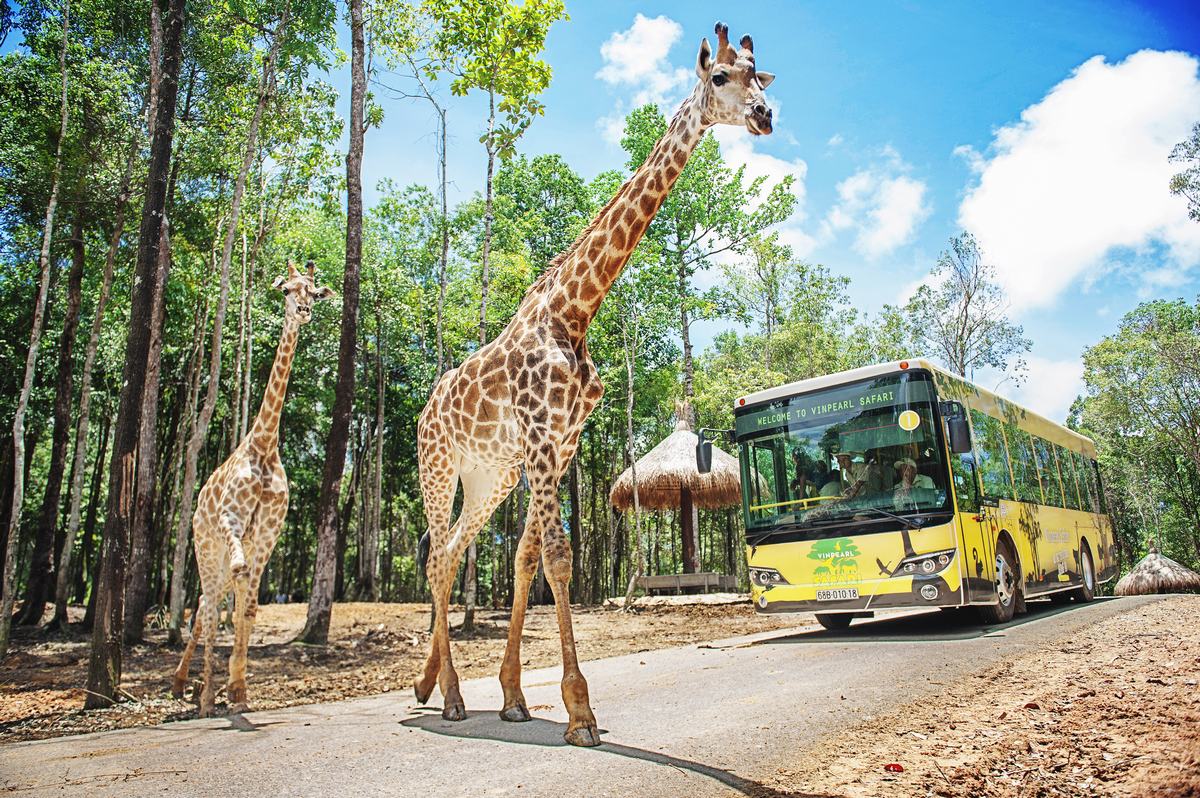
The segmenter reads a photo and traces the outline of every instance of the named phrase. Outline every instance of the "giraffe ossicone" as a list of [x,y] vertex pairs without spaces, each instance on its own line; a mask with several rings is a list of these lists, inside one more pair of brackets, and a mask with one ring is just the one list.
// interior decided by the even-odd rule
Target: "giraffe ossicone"
[[205,644],[200,707],[201,718],[211,714],[214,702],[213,663],[218,601],[232,589],[235,596],[234,627],[235,640],[229,663],[228,702],[231,712],[244,711],[246,704],[245,668],[250,633],[256,616],[259,582],[280,533],[288,505],[288,486],[278,447],[280,418],[300,327],[311,320],[313,302],[334,297],[332,289],[316,286],[315,266],[310,260],[304,273],[288,262],[288,275],[277,278],[272,287],[284,293],[285,311],[281,337],[260,409],[252,427],[225,462],[212,473],[201,489],[192,523],[194,548],[202,588],[192,633],[174,675],[172,693],[182,698],[192,656],[202,634]]
[[[756,71],[752,40],[744,36],[737,51],[728,42],[728,27],[718,22],[716,57],[705,38],[696,59],[697,83],[645,161],[567,250],[555,258],[526,294],[512,320],[498,336],[441,377],[418,421],[418,453],[421,485],[430,538],[427,568],[436,620],[430,654],[414,688],[418,702],[428,701],[436,682],[443,696],[443,718],[457,721],[467,717],[450,651],[448,608],[452,586],[463,552],[525,470],[531,493],[526,523],[516,554],[514,603],[500,679],[504,695],[503,720],[522,721],[531,718],[520,685],[520,645],[530,584],[541,559],[555,602],[563,653],[562,697],[569,714],[566,742],[588,747],[601,742],[585,680],[578,666],[569,599],[572,552],[563,529],[557,497],[558,483],[575,453],[583,425],[604,392],[587,348],[585,331],[708,127],[718,124],[743,126],[754,135],[770,134],[773,118],[763,91],[774,75]],[[460,481],[464,495],[459,517],[451,524],[452,505]]]

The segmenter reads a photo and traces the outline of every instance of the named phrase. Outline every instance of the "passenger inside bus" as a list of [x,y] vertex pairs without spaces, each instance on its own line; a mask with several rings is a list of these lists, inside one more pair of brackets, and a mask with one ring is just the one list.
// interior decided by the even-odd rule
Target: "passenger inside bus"
[[918,472],[918,465],[912,458],[904,457],[895,461],[894,468],[898,474],[899,480],[896,484],[893,491],[893,504],[898,509],[916,507],[916,490],[935,490],[934,479]]

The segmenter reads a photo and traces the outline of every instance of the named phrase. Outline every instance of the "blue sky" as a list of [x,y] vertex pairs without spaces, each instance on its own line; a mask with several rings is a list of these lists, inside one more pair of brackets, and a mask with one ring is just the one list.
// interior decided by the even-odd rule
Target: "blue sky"
[[[730,24],[732,36],[753,34],[758,65],[778,75],[768,93],[776,110],[776,134],[754,140],[729,128],[718,132],[728,158],[769,176],[796,174],[802,209],[783,234],[804,257],[852,278],[851,297],[866,312],[903,300],[924,277],[951,236],[967,226],[980,238],[1009,293],[1012,314],[1033,341],[1029,378],[1021,389],[1004,382],[1001,390],[1060,421],[1079,389],[1080,351],[1114,329],[1121,315],[1144,299],[1200,294],[1200,225],[1188,220],[1184,202],[1167,194],[1168,152],[1200,118],[1200,14],[1194,4],[1070,3],[782,3],[778,4],[567,2],[571,20],[553,27],[545,56],[554,69],[554,82],[544,97],[546,116],[535,123],[520,147],[526,153],[558,152],[587,177],[625,162],[616,140],[621,115],[648,98],[672,108],[693,87],[696,47],[718,18]],[[387,113],[384,126],[368,135],[364,181],[433,182],[432,117],[422,105],[382,99]],[[481,102],[451,102],[451,170],[458,199],[481,187],[484,171]],[[702,344],[727,325],[713,322],[696,331]],[[980,373],[979,381],[992,388],[1004,375]]]

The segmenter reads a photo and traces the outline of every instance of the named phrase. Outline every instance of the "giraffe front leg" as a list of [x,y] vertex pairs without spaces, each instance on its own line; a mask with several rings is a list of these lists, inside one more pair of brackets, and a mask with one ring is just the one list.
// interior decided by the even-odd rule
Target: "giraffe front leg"
[[178,699],[182,699],[188,678],[191,661],[200,635],[204,632],[200,619],[205,602],[205,597],[201,595],[189,639],[186,645],[179,664],[174,672],[171,691],[173,696]]
[[257,579],[251,579],[248,584],[244,584],[242,579],[235,583],[234,625],[235,635],[234,643],[229,662],[229,680],[227,684],[227,698],[230,713],[238,713],[247,711],[246,667],[249,638],[257,613]]
[[532,493],[531,512],[537,512],[537,520],[541,530],[541,543],[543,567],[554,597],[563,659],[562,697],[569,714],[569,724],[563,738],[572,745],[588,747],[597,745],[601,742],[595,718],[591,708],[587,683],[579,669],[572,622],[569,594],[569,583],[571,576],[572,552],[562,526],[557,497],[558,474],[551,461],[547,469],[543,460],[530,458],[531,469],[527,464]]
[[528,721],[531,717],[520,685],[521,673],[520,649],[531,581],[536,573],[540,552],[538,529],[531,515],[527,515],[526,526],[519,543],[514,565],[515,585],[512,612],[503,662],[499,676],[504,695],[504,705],[500,713],[501,719],[512,722]]

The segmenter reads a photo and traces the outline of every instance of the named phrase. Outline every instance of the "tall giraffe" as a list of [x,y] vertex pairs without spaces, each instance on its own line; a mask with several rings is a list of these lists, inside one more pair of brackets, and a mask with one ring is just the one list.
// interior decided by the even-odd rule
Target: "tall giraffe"
[[201,633],[205,640],[200,716],[205,717],[212,713],[214,698],[212,672],[218,601],[232,589],[235,595],[234,627],[236,636],[230,658],[227,698],[231,712],[246,710],[245,670],[249,637],[256,616],[259,583],[277,539],[287,511],[289,494],[287,479],[279,454],[279,424],[300,326],[310,322],[313,302],[335,296],[329,287],[316,287],[315,268],[310,260],[305,274],[288,262],[288,276],[276,278],[273,285],[285,295],[285,316],[270,378],[255,423],[227,460],[213,472],[201,490],[193,520],[194,545],[202,590],[192,634],[174,675],[172,694],[181,698],[188,675],[190,662]]
[[[751,38],[743,37],[738,51],[729,44],[727,26],[717,23],[718,46],[715,59],[706,38],[701,44],[695,69],[700,80],[646,160],[564,254],[558,256],[527,292],[513,318],[500,335],[444,375],[436,386],[418,422],[419,470],[430,539],[427,573],[433,595],[435,625],[429,658],[414,686],[418,702],[427,702],[436,681],[444,698],[443,718],[458,721],[467,717],[451,657],[447,613],[452,584],[463,552],[500,502],[510,493],[524,465],[531,492],[526,524],[515,559],[515,596],[500,680],[505,698],[500,717],[511,722],[531,719],[520,685],[520,645],[529,589],[540,555],[555,601],[563,655],[562,696],[570,717],[564,739],[573,745],[592,746],[600,743],[586,682],[578,667],[568,591],[573,556],[562,525],[557,494],[558,482],[575,453],[582,426],[604,392],[587,349],[585,334],[604,299],[707,128],[715,124],[740,125],[757,135],[771,133],[772,115],[763,94],[774,75],[756,71]],[[451,528],[452,504],[460,479],[465,493],[460,514]]]

